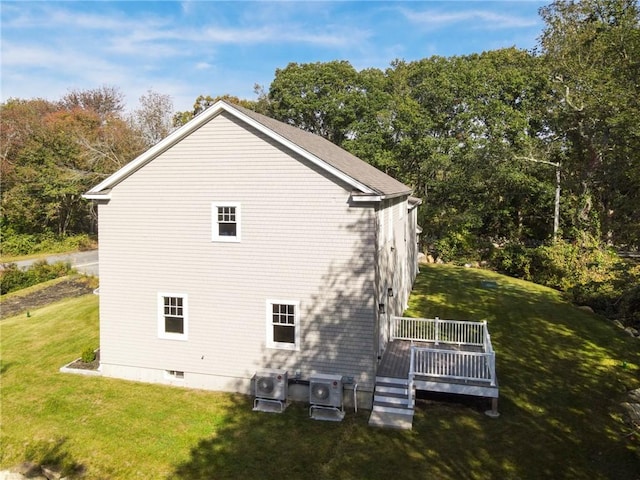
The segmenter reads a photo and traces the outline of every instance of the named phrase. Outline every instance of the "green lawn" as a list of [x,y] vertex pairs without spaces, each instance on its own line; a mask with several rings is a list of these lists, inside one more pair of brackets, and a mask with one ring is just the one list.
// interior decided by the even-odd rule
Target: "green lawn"
[[[407,314],[448,319],[488,320],[495,349],[500,389],[499,420],[483,415],[483,403],[459,401],[452,403],[418,402],[413,431],[380,430],[367,427],[368,411],[349,412],[342,423],[311,421],[305,405],[292,405],[281,415],[251,412],[252,398],[59,373],[58,368],[98,342],[97,297],[90,295],[32,311],[30,315],[1,320],[2,384],[1,468],[27,460],[55,463],[83,472],[87,479],[175,478],[180,479],[260,478],[359,479],[417,478],[452,479],[515,479],[540,478],[637,479],[640,468],[639,439],[621,422],[619,405],[627,389],[640,387],[640,344],[604,321],[566,304],[555,291],[488,272],[445,266],[431,266],[422,268]],[[481,280],[497,280],[497,288],[484,288]]]

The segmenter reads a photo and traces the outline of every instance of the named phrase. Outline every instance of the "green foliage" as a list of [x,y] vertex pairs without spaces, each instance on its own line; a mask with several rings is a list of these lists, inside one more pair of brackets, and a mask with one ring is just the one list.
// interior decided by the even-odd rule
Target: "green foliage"
[[[140,121],[130,121],[123,117],[123,96],[115,87],[104,87],[100,89],[84,91],[72,91],[56,104],[39,99],[27,100],[10,100],[0,105],[0,141],[3,146],[0,168],[2,196],[2,224],[20,234],[39,235],[49,233],[64,235],[93,231],[96,218],[92,203],[81,198],[84,192],[142,152],[150,138],[149,131],[155,118],[143,118],[151,106],[135,112]],[[164,98],[164,103],[158,104],[153,113],[157,117],[162,114],[161,109],[167,107],[168,99]],[[154,130],[156,136],[162,133]]]
[[68,275],[74,271],[69,263],[61,262],[50,264],[45,261],[40,261],[35,263],[26,270],[21,269],[15,264],[5,264],[3,270],[0,275],[0,294],[4,294],[12,292],[50,280]]
[[584,0],[579,2],[559,0],[541,9],[540,14],[547,25],[541,37],[542,57],[548,66],[554,86],[554,101],[549,103],[548,121],[557,132],[563,149],[563,164],[566,171],[563,188],[570,193],[571,199],[565,210],[565,224],[595,234],[605,234],[617,244],[640,245],[640,211],[637,207],[640,196],[640,172],[638,154],[640,150],[640,84],[637,80],[640,76],[640,12],[637,0]]
[[564,291],[575,304],[589,306],[597,312],[612,318],[617,318],[630,325],[636,323],[638,319],[634,309],[637,303],[638,287],[640,283],[640,266],[634,266],[622,260],[611,250],[598,244],[592,237],[584,236],[581,243],[561,241],[552,244],[533,248],[517,243],[511,243],[494,250],[491,257],[492,266],[500,272]]
[[277,69],[269,91],[270,109],[272,115],[276,118],[326,138],[339,146],[343,144],[352,125],[361,115],[363,104],[364,92],[358,72],[347,61],[334,61],[323,63],[302,64],[290,63],[285,69]]
[[635,280],[635,285],[627,289],[621,297],[619,303],[619,308],[620,316],[623,322],[628,325],[633,325],[640,329],[640,265],[635,270],[634,274]]
[[71,251],[80,251],[95,248],[95,240],[87,234],[63,235],[65,236],[57,235],[51,232],[39,233],[16,233],[12,228],[7,228],[3,230],[2,242],[0,246],[2,256],[15,256],[28,255],[42,253],[59,253]]
[[509,243],[503,247],[492,250],[491,261],[494,268],[499,271],[510,276],[527,280],[531,279],[531,249],[520,243]]
[[86,347],[82,352],[81,357],[82,362],[86,363],[90,363],[93,362],[96,358],[96,354],[94,348],[90,347]]

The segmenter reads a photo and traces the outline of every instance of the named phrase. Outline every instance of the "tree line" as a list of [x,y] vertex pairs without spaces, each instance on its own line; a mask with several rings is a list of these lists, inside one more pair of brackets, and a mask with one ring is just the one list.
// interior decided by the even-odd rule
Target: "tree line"
[[[222,97],[324,137],[414,188],[415,194],[423,199],[420,215],[425,247],[446,259],[469,255],[493,244],[541,245],[557,238],[575,242],[586,236],[602,243],[628,249],[640,248],[640,36],[638,4],[631,0],[585,0],[577,3],[561,0],[539,10],[546,25],[534,51],[507,48],[469,55],[448,57],[435,56],[415,61],[395,60],[386,70],[371,68],[358,71],[347,61],[299,64],[293,63],[277,70],[268,91],[257,85],[255,100],[201,95],[190,111],[173,113],[170,97],[152,92],[142,97],[140,110],[124,115],[124,96],[115,86],[70,92],[59,101],[11,99],[1,105],[2,230],[22,234],[87,232],[94,228],[95,217],[91,204],[81,199],[81,194]],[[554,217],[559,217],[559,230],[554,230]]]
[[5,241],[13,235],[53,235],[62,236],[91,232],[95,227],[95,213],[90,202],[85,201],[82,196],[90,187],[123,166],[169,133],[172,127],[171,123],[172,105],[169,96],[150,92],[140,98],[140,108],[130,115],[124,115],[124,94],[115,87],[103,86],[95,89],[71,91],[58,101],[11,99],[0,106],[0,145],[3,237]]

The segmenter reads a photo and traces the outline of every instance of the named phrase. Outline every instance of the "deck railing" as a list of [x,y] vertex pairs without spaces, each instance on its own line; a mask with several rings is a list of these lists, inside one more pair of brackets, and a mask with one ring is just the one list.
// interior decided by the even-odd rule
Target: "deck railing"
[[486,382],[494,386],[495,380],[493,364],[495,357],[493,353],[440,350],[422,347],[412,346],[411,351],[411,363],[413,367],[409,374],[449,379],[469,381]]
[[439,343],[485,347],[489,343],[487,326],[486,322],[455,321],[453,320],[442,320],[437,317],[434,319],[412,318],[392,316],[390,320],[391,324],[390,333],[391,340],[397,339],[415,341],[434,342],[437,346]]
[[[391,340],[398,339],[433,343],[435,347],[423,347],[412,345],[411,350],[409,379],[411,388],[416,375],[467,381],[487,382],[492,386],[496,386],[495,356],[486,322],[451,321],[450,320],[409,318],[393,316],[390,320],[390,332]],[[462,347],[467,346],[480,347],[482,351],[478,352],[438,349],[439,344],[450,344]]]

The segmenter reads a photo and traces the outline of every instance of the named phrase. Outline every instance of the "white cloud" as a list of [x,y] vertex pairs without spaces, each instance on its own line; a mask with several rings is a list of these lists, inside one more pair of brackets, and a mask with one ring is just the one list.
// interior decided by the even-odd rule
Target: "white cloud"
[[447,12],[432,9],[421,11],[416,11],[403,8],[398,10],[411,22],[432,29],[443,29],[455,24],[472,24],[472,28],[488,30],[532,27],[538,24],[538,18],[525,17],[513,14],[504,13],[498,13],[486,10],[467,10]]
[[[2,97],[41,97],[57,99],[71,88],[92,88],[107,84],[121,88],[131,105],[149,89],[172,95],[177,109],[188,109],[198,94],[230,94],[252,99],[253,83],[268,85],[275,71],[293,61],[302,63],[338,59],[348,60],[356,68],[386,68],[394,58],[417,59],[436,52],[436,45],[450,50],[462,36],[459,27],[481,31],[481,39],[466,40],[465,49],[472,41],[484,48],[502,37],[517,39],[537,23],[522,12],[533,8],[509,10],[514,3],[475,4],[474,8],[449,13],[426,2],[414,3],[339,2],[210,2],[186,0],[180,3],[168,2],[2,2],[0,47],[2,55]],[[443,35],[433,39],[429,33],[441,29]],[[428,8],[417,12],[420,5]]]

